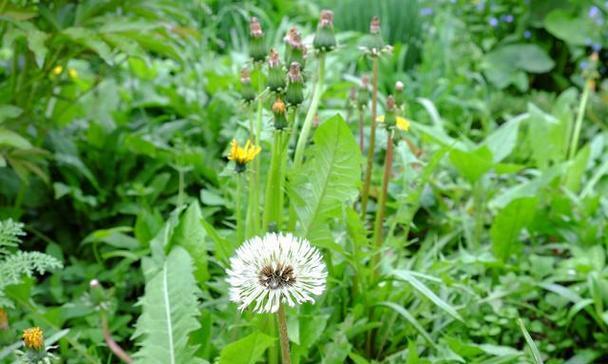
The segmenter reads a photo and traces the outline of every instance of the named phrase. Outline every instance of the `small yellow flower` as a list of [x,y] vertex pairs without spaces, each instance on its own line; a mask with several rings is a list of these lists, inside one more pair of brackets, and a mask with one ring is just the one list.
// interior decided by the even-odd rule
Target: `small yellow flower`
[[38,350],[42,349],[44,346],[44,337],[43,330],[39,327],[28,328],[28,329],[24,330],[22,338],[25,346],[27,348]]
[[77,70],[73,68],[69,68],[68,73],[69,77],[72,79],[77,79],[79,75]]
[[0,330],[7,330],[8,328],[8,316],[5,310],[1,308],[0,309]]
[[261,147],[254,145],[249,139],[246,143],[244,147],[240,147],[236,139],[233,139],[231,143],[231,149],[229,154],[228,159],[235,162],[237,165],[237,167],[244,167],[248,163],[254,159],[261,151]]
[[56,76],[60,75],[63,71],[63,67],[61,65],[57,65],[51,70],[52,74]]
[[[396,124],[397,128],[403,131],[409,131],[410,125],[411,124],[409,120],[400,116],[396,116]],[[381,115],[376,118],[377,122],[383,123],[384,121],[384,115]]]

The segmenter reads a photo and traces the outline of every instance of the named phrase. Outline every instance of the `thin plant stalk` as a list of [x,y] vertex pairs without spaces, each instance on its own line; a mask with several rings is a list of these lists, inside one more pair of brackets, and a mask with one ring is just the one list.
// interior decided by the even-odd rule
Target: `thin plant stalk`
[[109,329],[107,318],[105,313],[101,313],[101,317],[102,331],[104,339],[110,350],[119,358],[124,362],[129,364],[133,362],[133,360],[120,346],[112,337],[111,333]]
[[363,153],[365,144],[364,141],[364,109],[363,107],[359,107],[359,143],[361,152]]
[[[388,185],[391,175],[393,161],[394,147],[392,139],[392,132],[387,132],[387,148],[385,157],[384,170],[381,192],[379,196],[378,205],[374,226],[374,241],[377,249],[381,248],[383,240],[383,227],[386,203],[387,197]],[[374,256],[374,272],[376,271],[380,255],[377,252]]]
[[242,214],[241,208],[242,188],[242,178],[241,173],[238,173],[237,176],[236,202],[236,209],[235,213],[236,217],[237,237],[237,241],[242,242],[244,239],[244,230]]
[[575,122],[575,126],[572,137],[570,142],[569,149],[568,159],[571,160],[576,153],[580,136],[581,129],[584,116],[589,95],[591,90],[592,84],[592,80],[587,80],[584,87]]
[[378,57],[372,57],[372,94],[370,139],[367,160],[367,165],[361,200],[361,215],[364,220],[367,212],[369,194],[375,150],[376,120],[377,116],[378,78]]
[[269,229],[272,223],[276,224],[276,228],[279,229],[281,224],[280,220],[283,204],[283,177],[282,168],[283,164],[282,160],[283,144],[283,131],[275,131],[274,136],[274,140],[272,150],[270,169],[267,181],[265,199],[265,205],[263,219],[263,229]]
[[316,82],[311,102],[300,132],[296,146],[294,157],[294,168],[298,169],[301,165],[303,160],[304,152],[308,139],[314,118],[316,114],[323,89],[325,66],[325,54],[320,52],[318,60],[318,70]]
[[282,359],[282,364],[291,364],[288,333],[287,328],[286,317],[284,307],[282,304],[279,307],[277,314],[277,318],[279,329],[280,340]]

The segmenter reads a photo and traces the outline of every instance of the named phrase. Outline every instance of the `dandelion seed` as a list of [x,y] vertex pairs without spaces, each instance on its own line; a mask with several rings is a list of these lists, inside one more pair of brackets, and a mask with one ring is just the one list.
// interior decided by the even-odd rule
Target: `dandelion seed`
[[24,330],[22,338],[24,343],[24,346],[31,349],[38,350],[42,349],[44,345],[44,337],[43,330],[39,327],[27,328],[29,329]]
[[307,241],[289,234],[269,233],[262,237],[255,237],[247,241],[238,249],[230,261],[230,268],[227,272],[228,276],[227,281],[230,286],[230,300],[238,304],[241,311],[253,304],[253,310],[258,313],[276,313],[280,304],[286,304],[293,307],[304,302],[314,302],[313,296],[319,296],[324,292],[326,283],[327,271],[320,252]]

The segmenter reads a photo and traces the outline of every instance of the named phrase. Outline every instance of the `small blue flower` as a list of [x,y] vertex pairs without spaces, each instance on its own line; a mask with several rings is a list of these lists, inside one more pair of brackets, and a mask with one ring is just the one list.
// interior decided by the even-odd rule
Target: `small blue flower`
[[531,32],[529,30],[525,30],[527,31],[524,31],[523,35],[525,39],[530,39],[531,37]]
[[586,70],[589,66],[589,62],[586,60],[584,60],[580,62],[579,66],[581,69],[582,70]]
[[509,14],[505,15],[504,14],[501,18],[501,20],[507,23],[512,23],[514,19],[513,15]]
[[602,45],[597,43],[592,43],[591,46],[592,50],[596,52],[597,52],[601,51],[602,47]]
[[498,25],[498,21],[495,17],[491,17],[488,21],[489,25],[493,27],[496,27]]
[[433,9],[429,7],[425,7],[420,10],[420,14],[423,16],[428,16],[433,14]]
[[476,7],[477,11],[483,11],[485,7],[485,4],[483,0],[479,2]]
[[588,17],[590,18],[594,18],[600,14],[600,11],[598,7],[596,6],[591,6],[588,12]]

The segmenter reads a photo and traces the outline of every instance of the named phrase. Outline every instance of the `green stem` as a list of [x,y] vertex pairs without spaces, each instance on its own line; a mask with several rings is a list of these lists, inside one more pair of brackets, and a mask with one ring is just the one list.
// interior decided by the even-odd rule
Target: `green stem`
[[591,81],[587,79],[583,92],[579,106],[577,117],[575,123],[575,127],[569,147],[568,159],[571,160],[574,156],[578,147],[578,145],[583,119],[585,112],[587,103],[591,88]]
[[235,213],[236,217],[237,235],[237,241],[240,242],[244,240],[244,231],[242,215],[241,207],[242,185],[242,180],[241,173],[238,173],[236,177],[237,179],[236,202],[236,209]]
[[279,309],[277,313],[277,317],[279,329],[281,349],[282,359],[282,364],[291,364],[288,333],[287,330],[286,317],[284,307],[281,303]]
[[[387,147],[385,159],[384,172],[381,192],[379,198],[374,227],[374,238],[376,249],[380,250],[383,240],[383,228],[385,209],[387,197],[388,184],[391,176],[393,157],[393,150],[394,148],[392,138],[392,132],[387,132]],[[377,251],[374,255],[374,262],[373,271],[377,273],[377,268],[379,261],[380,254]]]
[[282,142],[283,132],[279,131],[275,131],[272,152],[270,168],[266,186],[265,203],[263,218],[263,229],[269,229],[272,224],[276,224],[277,230],[280,230],[281,220],[281,213],[283,202],[283,183],[282,162],[283,140]]
[[182,207],[184,198],[184,171],[182,167],[178,167],[178,174],[179,178],[178,193],[177,207],[180,208]]
[[359,107],[359,141],[361,153],[365,152],[364,151],[364,109],[363,107]]
[[473,238],[470,244],[470,248],[474,248],[479,247],[484,227],[484,198],[483,177],[482,177],[473,184],[473,195],[474,217],[474,223]]
[[377,107],[378,85],[378,57],[372,57],[372,63],[373,72],[372,77],[372,88],[373,86],[372,94],[371,117],[371,121],[370,140],[367,159],[367,166],[361,200],[361,216],[364,221],[366,216],[368,203],[374,156],[375,154],[375,141],[376,129]]
[[294,158],[294,168],[296,169],[300,167],[302,163],[304,152],[308,139],[314,118],[316,114],[321,96],[323,91],[323,87],[325,67],[325,54],[320,52],[318,62],[318,74],[311,102],[300,132],[296,147]]

